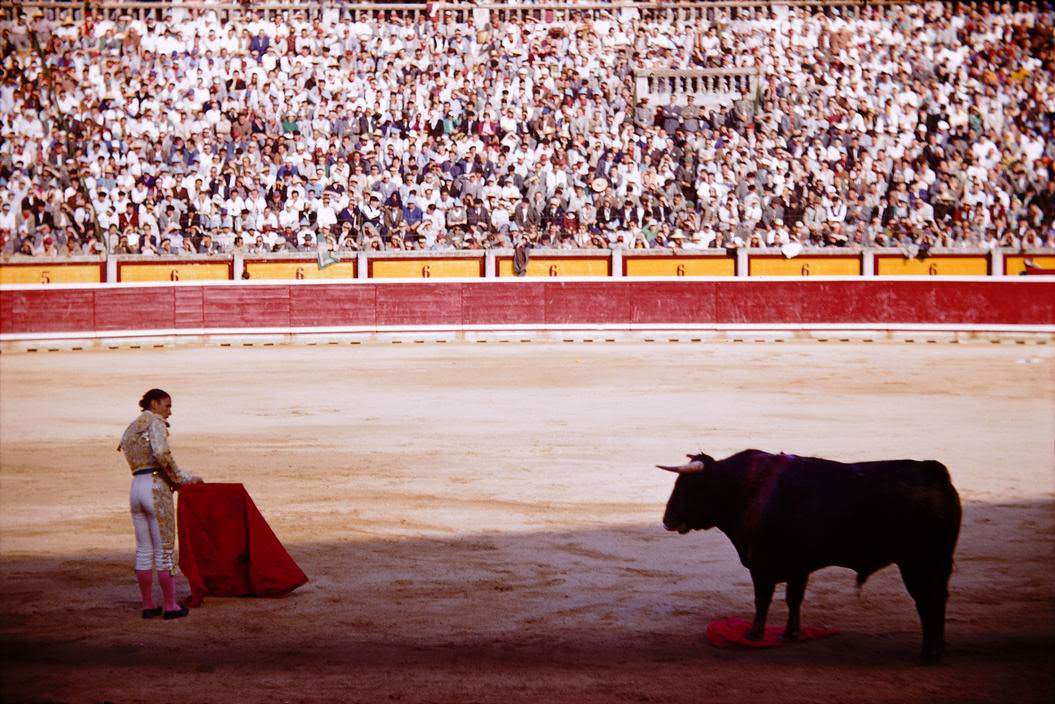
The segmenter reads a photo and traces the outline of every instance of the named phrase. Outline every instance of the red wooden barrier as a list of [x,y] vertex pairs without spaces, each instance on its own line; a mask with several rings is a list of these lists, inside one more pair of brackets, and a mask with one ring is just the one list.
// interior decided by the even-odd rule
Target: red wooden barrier
[[720,280],[512,281],[332,284],[322,283],[259,285],[241,284],[64,288],[60,286],[12,288],[0,292],[0,334],[30,336],[35,333],[85,333],[189,330],[355,328],[359,329],[497,327],[675,325],[717,326],[738,325],[808,326],[845,324],[887,326],[911,324],[1055,326],[1055,279],[1011,278],[973,281],[869,279],[833,281],[811,280]]
[[91,289],[67,289],[51,288],[47,289],[0,292],[0,334],[17,332],[24,333],[44,333],[70,331],[96,331],[94,293]]
[[376,325],[376,286],[370,285],[317,284],[319,285],[295,285],[289,287],[290,301],[290,326],[302,327],[336,326],[340,327],[357,326],[372,327]]

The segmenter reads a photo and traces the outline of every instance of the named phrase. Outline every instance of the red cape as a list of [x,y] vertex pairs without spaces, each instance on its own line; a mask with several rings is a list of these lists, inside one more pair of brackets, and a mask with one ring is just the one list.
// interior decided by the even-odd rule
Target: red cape
[[800,629],[797,641],[785,641],[780,638],[784,627],[767,626],[761,639],[757,641],[748,640],[747,633],[751,626],[751,622],[733,617],[727,617],[711,621],[708,625],[706,631],[707,640],[712,646],[720,648],[733,648],[756,649],[774,648],[793,643],[830,637],[838,634],[839,630],[834,628],[804,627]]
[[191,588],[190,606],[199,606],[205,596],[283,596],[309,581],[284,548],[258,510],[242,484],[228,483],[206,483],[185,486],[180,489],[177,513],[179,546],[179,567],[186,576]]

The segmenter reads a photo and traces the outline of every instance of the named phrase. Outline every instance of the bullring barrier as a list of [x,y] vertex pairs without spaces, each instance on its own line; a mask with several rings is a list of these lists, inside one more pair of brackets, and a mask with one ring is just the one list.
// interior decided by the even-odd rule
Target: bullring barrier
[[[526,275],[558,278],[590,276],[621,277],[673,277],[709,276],[724,277],[773,276],[801,278],[815,276],[997,276],[1022,274],[1028,261],[1043,269],[1055,269],[1055,250],[1000,250],[932,249],[926,256],[908,257],[901,249],[809,249],[790,259],[776,249],[704,250],[531,250]],[[340,262],[320,268],[316,255],[296,252],[255,255],[180,256],[176,257],[132,256],[50,258],[28,257],[0,261],[0,285],[151,282],[203,280],[389,279],[498,278],[514,276],[513,249],[473,250],[340,253]]]
[[345,279],[332,282],[308,279],[290,282],[240,281],[8,286],[0,288],[0,341],[8,348],[62,340],[93,340],[100,344],[141,339],[160,344],[219,339],[293,341],[298,336],[371,336],[401,334],[475,338],[485,334],[540,332],[564,337],[569,331],[597,331],[607,338],[618,333],[675,332],[680,334],[817,331],[867,332],[870,340],[892,332],[973,334],[1006,332],[1036,335],[1045,343],[1055,332],[1055,276],[956,278],[922,277],[817,277],[795,280],[777,277],[727,278],[455,279],[430,281]]

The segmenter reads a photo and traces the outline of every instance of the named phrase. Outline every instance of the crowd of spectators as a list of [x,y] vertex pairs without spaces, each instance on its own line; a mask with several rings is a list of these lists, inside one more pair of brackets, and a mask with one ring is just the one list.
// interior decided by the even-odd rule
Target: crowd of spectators
[[[4,255],[57,256],[111,252],[145,254],[340,250],[467,249],[513,246],[522,241],[557,248],[684,248],[781,246],[1036,247],[1055,245],[1055,42],[1051,7],[1023,4],[974,9],[936,2],[846,15],[791,8],[761,9],[690,23],[644,18],[634,9],[554,23],[478,12],[461,24],[445,12],[342,22],[337,12],[270,20],[261,13],[222,23],[214,13],[165,5],[145,18],[48,19],[31,10],[0,23],[3,82],[0,92],[0,236]],[[720,105],[698,97],[666,107],[635,99],[633,69],[755,67],[762,71],[758,95]]]

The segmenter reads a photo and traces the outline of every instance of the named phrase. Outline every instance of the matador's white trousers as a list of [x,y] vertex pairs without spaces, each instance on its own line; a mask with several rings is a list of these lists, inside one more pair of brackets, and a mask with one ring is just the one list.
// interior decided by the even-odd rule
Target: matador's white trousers
[[133,475],[130,493],[130,506],[136,541],[135,570],[149,570],[153,567],[159,570],[172,570],[174,566],[174,540],[175,536],[174,507],[172,492],[161,477],[154,474]]

